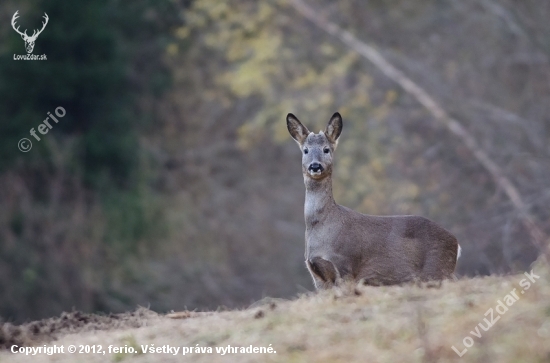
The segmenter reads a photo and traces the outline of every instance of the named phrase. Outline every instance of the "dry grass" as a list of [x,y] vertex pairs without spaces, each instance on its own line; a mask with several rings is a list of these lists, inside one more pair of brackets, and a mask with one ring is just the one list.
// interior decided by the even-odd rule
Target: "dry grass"
[[[550,268],[540,262],[532,267],[539,278],[524,294],[520,294],[520,282],[525,275],[495,276],[446,282],[439,289],[413,286],[395,287],[364,287],[346,286],[339,289],[302,296],[292,301],[266,299],[245,310],[209,313],[182,313],[175,320],[165,316],[145,316],[144,327],[63,335],[54,343],[58,345],[102,345],[104,350],[110,345],[135,347],[140,353],[96,354],[69,354],[25,356],[4,351],[0,355],[0,362],[178,362],[183,361],[206,362],[437,362],[463,361],[468,362],[550,362]],[[487,310],[494,307],[515,287],[519,298],[487,332],[479,329],[481,339],[470,334],[483,319]],[[159,353],[141,353],[140,345],[153,345],[157,347],[168,345],[175,347],[213,347],[213,354],[192,354],[182,357],[181,350],[177,356]],[[270,346],[276,350],[275,354],[228,354],[223,356],[215,352],[215,347],[240,346]],[[458,350],[465,349],[462,340],[469,335],[475,343],[461,358],[450,348],[454,345]]]

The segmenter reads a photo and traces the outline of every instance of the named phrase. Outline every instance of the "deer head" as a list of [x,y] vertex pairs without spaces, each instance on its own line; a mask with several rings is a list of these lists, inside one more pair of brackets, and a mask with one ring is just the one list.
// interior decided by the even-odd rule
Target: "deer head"
[[331,118],[325,130],[315,134],[311,132],[291,113],[287,115],[287,128],[292,137],[299,145],[302,152],[302,169],[304,177],[315,180],[321,180],[332,175],[332,164],[333,154],[337,146],[339,137],[343,127],[343,122],[340,114],[336,111]]
[[42,22],[43,26],[38,32],[35,28],[31,37],[26,34],[27,29],[23,32],[19,31],[19,25],[16,29],[16,20],[19,16],[18,15],[18,11],[16,11],[12,18],[11,24],[14,30],[19,34],[20,34],[25,43],[25,47],[28,54],[32,53],[34,48],[35,42],[39,34],[43,31],[47,24],[49,19],[46,12],[44,16],[45,22]]

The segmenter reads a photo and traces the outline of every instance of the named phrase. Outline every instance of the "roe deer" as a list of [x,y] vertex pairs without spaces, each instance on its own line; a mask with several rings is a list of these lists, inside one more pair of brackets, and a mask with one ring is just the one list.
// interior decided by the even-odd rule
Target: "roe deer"
[[332,165],[333,157],[343,125],[342,119],[339,113],[335,113],[331,118],[325,130],[315,134],[311,132],[292,114],[288,114],[286,119],[289,132],[302,151],[302,169],[306,190],[304,214],[306,227],[305,238],[306,242],[305,261],[317,289],[329,288],[344,279],[350,279],[370,285],[388,285],[416,281],[442,280],[452,277],[461,250],[456,238],[449,232],[432,221],[424,217],[408,215],[398,216],[378,216],[362,214],[335,203],[332,191]]

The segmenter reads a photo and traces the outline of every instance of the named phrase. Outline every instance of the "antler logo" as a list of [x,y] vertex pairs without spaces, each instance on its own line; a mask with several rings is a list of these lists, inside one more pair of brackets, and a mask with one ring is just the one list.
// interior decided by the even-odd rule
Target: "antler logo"
[[43,31],[47,24],[49,19],[46,12],[44,16],[45,22],[42,22],[43,25],[41,30],[37,31],[35,28],[31,37],[26,34],[27,30],[23,32],[19,31],[19,25],[16,29],[16,20],[19,16],[18,15],[18,11],[16,11],[12,18],[11,24],[14,30],[19,34],[20,34],[25,43],[25,47],[28,54],[32,53],[34,48],[35,42],[39,34]]

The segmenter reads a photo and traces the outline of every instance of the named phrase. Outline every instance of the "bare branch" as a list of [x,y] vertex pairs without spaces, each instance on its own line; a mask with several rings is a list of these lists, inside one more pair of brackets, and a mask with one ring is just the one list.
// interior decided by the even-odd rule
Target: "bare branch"
[[469,103],[476,108],[489,113],[490,117],[496,120],[501,120],[509,122],[517,126],[521,127],[527,136],[533,147],[539,151],[543,153],[545,145],[543,139],[538,137],[537,132],[527,126],[533,123],[533,122],[525,119],[514,113],[508,110],[501,108],[489,103],[476,100],[471,100]]
[[518,36],[527,36],[525,32],[515,20],[512,14],[507,11],[504,7],[497,3],[491,0],[482,0],[480,3],[485,9],[504,21],[507,26],[512,33]]

